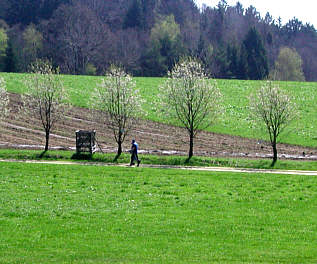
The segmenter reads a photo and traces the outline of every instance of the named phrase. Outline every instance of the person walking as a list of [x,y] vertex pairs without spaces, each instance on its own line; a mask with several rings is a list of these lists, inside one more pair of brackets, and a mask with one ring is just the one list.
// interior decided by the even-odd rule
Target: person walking
[[137,142],[133,139],[131,143],[131,151],[130,149],[131,157],[130,166],[134,165],[135,164],[134,161],[137,161],[137,167],[139,167],[141,160],[139,160],[138,155],[138,146]]

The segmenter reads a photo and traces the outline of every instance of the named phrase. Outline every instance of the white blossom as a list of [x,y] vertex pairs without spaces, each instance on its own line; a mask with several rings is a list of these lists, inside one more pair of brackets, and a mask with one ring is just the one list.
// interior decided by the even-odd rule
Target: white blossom
[[28,90],[22,97],[24,112],[31,117],[38,118],[41,122],[46,134],[46,142],[45,151],[48,147],[48,141],[50,132],[56,122],[60,121],[63,117],[68,106],[67,99],[67,95],[63,85],[58,75],[58,71],[54,70],[51,64],[47,62],[37,61],[32,67],[32,73],[26,77],[25,82]]
[[1,76],[0,79],[0,119],[4,119],[7,115],[8,111],[9,99],[8,94],[6,90],[6,86],[5,81]]
[[192,154],[192,149],[193,139],[199,130],[209,127],[217,118],[221,113],[220,101],[222,96],[215,81],[208,78],[201,63],[194,59],[190,58],[186,58],[177,64],[175,66],[168,74],[168,78],[164,84],[160,88],[160,103],[162,111],[169,119],[182,125],[187,129],[190,137],[190,143],[189,160]]
[[118,144],[118,154],[116,158],[118,158],[122,151],[122,144],[125,138],[138,119],[144,117],[144,113],[142,109],[142,101],[139,90],[136,88],[136,84],[132,77],[119,67],[112,66],[109,71],[103,79],[101,84],[96,87],[91,98],[91,104],[92,108],[99,111],[98,115],[96,118],[102,121],[112,129],[115,139]]
[[278,85],[271,82],[266,82],[261,88],[257,90],[257,92],[250,96],[250,116],[253,121],[261,127],[264,125],[269,137],[273,150],[273,161],[272,165],[274,165],[277,159],[277,153],[276,144],[279,136],[291,122],[298,117],[297,107],[292,98],[286,93],[281,89],[280,89]]

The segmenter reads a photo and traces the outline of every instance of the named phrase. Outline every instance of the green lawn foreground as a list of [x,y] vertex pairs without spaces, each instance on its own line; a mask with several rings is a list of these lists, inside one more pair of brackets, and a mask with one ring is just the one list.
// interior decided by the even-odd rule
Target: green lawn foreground
[[317,177],[257,174],[196,172],[179,170],[113,167],[28,164],[0,162],[0,263],[258,263],[317,263],[316,239],[317,233]]

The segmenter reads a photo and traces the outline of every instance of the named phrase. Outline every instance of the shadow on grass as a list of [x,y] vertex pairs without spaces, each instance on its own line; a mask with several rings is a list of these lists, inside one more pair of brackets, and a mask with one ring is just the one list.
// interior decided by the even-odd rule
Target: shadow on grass
[[78,160],[92,160],[93,158],[93,154],[87,153],[74,153],[71,157],[71,159]]
[[38,158],[42,159],[45,155],[47,152],[47,150],[45,150],[39,154],[38,157]]

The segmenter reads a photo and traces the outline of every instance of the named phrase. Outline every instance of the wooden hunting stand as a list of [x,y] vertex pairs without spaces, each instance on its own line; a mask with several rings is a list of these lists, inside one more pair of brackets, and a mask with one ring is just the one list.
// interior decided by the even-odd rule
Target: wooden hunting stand
[[88,152],[92,155],[96,150],[96,145],[95,134],[96,134],[95,130],[91,131],[77,130],[76,133],[76,153],[79,154],[83,152]]

